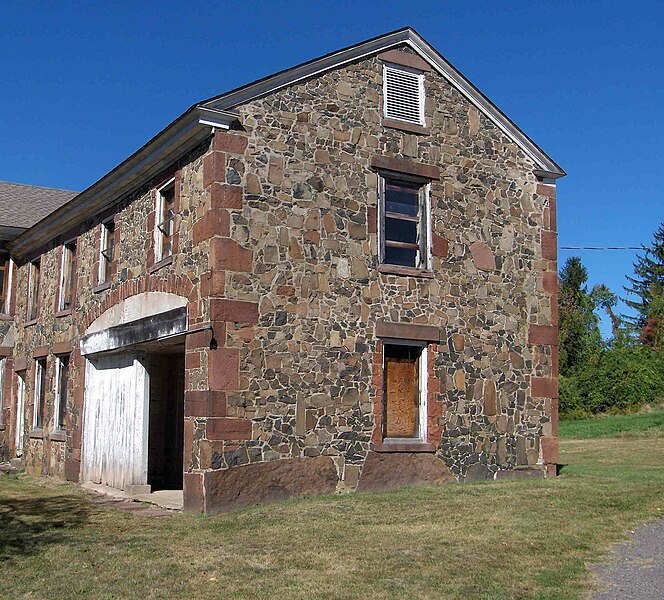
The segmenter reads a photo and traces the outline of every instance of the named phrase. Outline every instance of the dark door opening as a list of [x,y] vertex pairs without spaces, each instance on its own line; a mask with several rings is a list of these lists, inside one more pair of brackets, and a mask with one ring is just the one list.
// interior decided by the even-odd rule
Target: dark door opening
[[163,353],[149,353],[147,363],[150,382],[148,449],[148,483],[153,491],[183,489],[183,445],[184,423],[184,346],[176,346]]

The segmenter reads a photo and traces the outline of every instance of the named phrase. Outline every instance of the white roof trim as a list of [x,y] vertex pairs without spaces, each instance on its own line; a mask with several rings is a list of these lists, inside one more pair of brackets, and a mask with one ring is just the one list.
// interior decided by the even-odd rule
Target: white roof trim
[[566,173],[532,141],[528,136],[413,29],[406,28],[356,45],[330,54],[265,78],[204,102],[200,106],[225,110],[235,108],[256,98],[324,72],[406,43],[425,60],[522,149],[535,163],[538,176],[542,173],[551,178],[563,177]]

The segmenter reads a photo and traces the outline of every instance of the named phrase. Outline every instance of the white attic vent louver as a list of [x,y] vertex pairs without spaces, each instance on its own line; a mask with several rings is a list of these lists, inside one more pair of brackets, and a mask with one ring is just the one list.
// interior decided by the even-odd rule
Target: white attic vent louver
[[424,74],[420,72],[403,67],[385,64],[384,69],[384,115],[386,119],[393,119],[423,126],[425,125],[424,112]]

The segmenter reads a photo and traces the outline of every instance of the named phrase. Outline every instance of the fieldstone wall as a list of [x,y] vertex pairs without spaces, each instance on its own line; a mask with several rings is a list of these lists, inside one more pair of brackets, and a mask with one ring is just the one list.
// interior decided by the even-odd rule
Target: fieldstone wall
[[[41,309],[37,323],[24,324],[28,265],[21,265],[17,277],[17,363],[27,369],[26,451],[30,471],[79,479],[85,359],[77,351],[79,339],[94,319],[126,297],[148,291],[168,291],[186,297],[191,334],[187,336],[185,360],[185,508],[209,512],[246,504],[255,476],[279,488],[258,495],[264,500],[315,493],[309,481],[321,481],[320,493],[331,491],[330,464],[335,468],[338,490],[370,489],[390,486],[390,470],[401,468],[418,472],[407,483],[502,477],[531,470],[554,472],[557,446],[557,345],[555,225],[555,186],[536,180],[531,160],[443,78],[431,71],[426,72],[427,128],[397,128],[381,118],[382,62],[374,56],[278,91],[239,107],[241,125],[234,132],[221,132],[106,213],[42,249]],[[429,325],[441,329],[441,339],[429,345],[429,454],[380,455],[382,345],[375,331],[379,322]],[[432,263],[428,276],[380,273],[377,256],[377,164],[405,165],[435,174],[431,187]],[[55,352],[72,351],[70,404],[65,441],[51,440],[48,426],[39,437],[29,437],[35,349],[48,357],[48,381],[52,381]],[[176,252],[171,260],[155,265],[153,249],[155,187],[176,177]],[[54,315],[61,243],[78,234],[78,291],[73,313]],[[99,222],[113,214],[115,219],[117,256],[110,285],[96,287]],[[49,386],[47,424],[52,411],[54,392]],[[265,465],[276,460],[274,476],[265,476]],[[225,489],[232,480],[239,486],[236,495]]]

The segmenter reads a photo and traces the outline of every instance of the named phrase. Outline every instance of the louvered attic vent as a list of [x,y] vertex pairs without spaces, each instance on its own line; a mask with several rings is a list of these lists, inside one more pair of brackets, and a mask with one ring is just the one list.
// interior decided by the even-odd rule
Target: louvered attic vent
[[402,67],[384,64],[384,115],[386,119],[393,119],[423,126],[425,125],[424,114],[424,73]]

